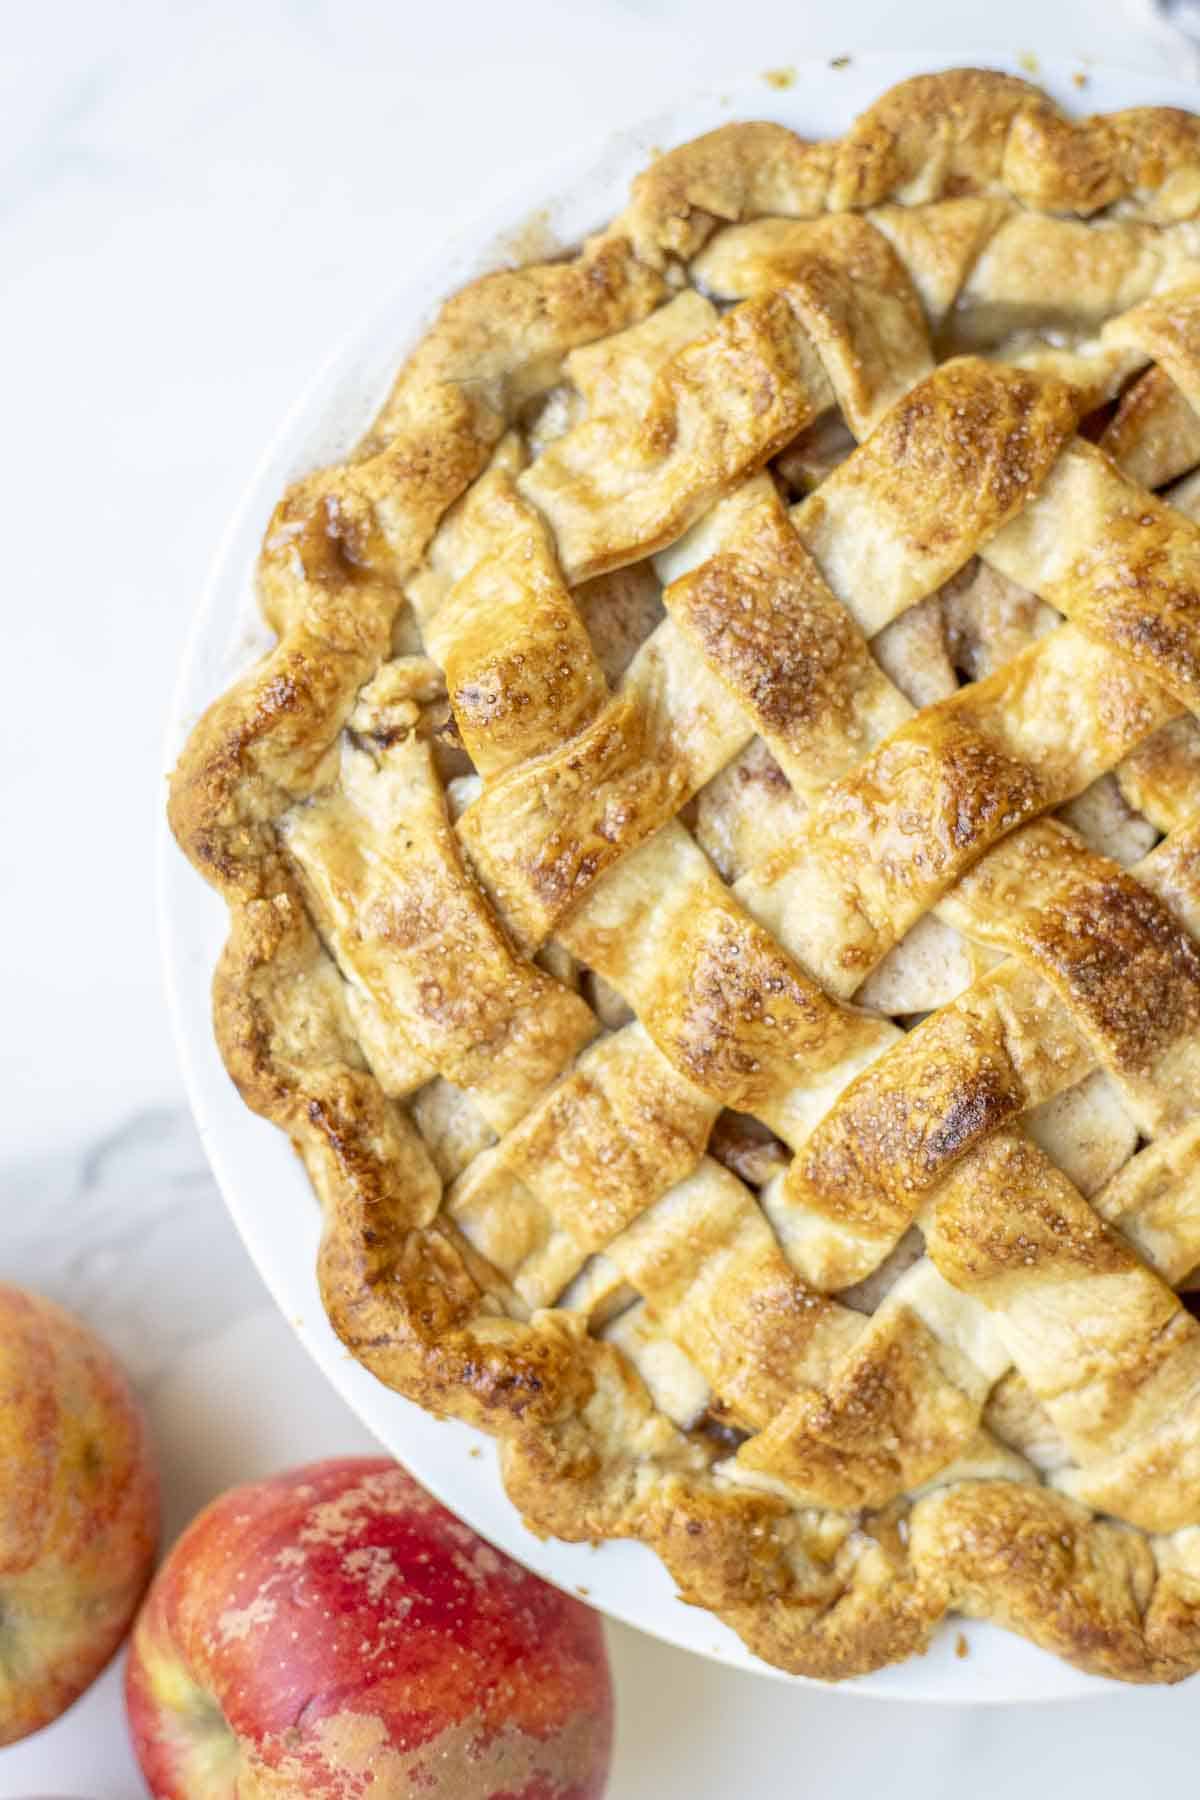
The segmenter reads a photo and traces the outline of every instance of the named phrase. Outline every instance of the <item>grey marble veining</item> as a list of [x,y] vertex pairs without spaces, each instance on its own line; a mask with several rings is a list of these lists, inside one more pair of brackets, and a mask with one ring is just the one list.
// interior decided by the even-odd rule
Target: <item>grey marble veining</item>
[[4,1220],[0,1243],[0,1273],[5,1279],[35,1288],[85,1316],[106,1337],[143,1389],[176,1365],[192,1346],[214,1337],[267,1302],[266,1293],[223,1206],[189,1113],[177,1106],[149,1108],[133,1113],[73,1153],[59,1152],[14,1163],[3,1172]]

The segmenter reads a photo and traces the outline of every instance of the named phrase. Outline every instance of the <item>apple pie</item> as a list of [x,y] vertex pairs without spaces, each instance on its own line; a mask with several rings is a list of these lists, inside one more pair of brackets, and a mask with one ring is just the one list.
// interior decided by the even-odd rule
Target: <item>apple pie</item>
[[761,1658],[803,1675],[843,1679],[920,1652],[949,1613],[992,1620],[1096,1674],[1172,1682],[1200,1667],[1200,1174],[1200,344],[1200,119],[1158,108],[1073,120],[1031,84],[979,69],[909,80],[882,96],[839,142],[808,142],[776,123],[732,123],[657,157],[610,225],[561,259],[489,273],[446,301],[353,455],[292,485],[265,530],[258,593],[275,645],[198,723],[172,781],[172,823],[186,854],[227,900],[232,928],[214,980],[216,1034],[245,1102],[291,1136],[324,1208],[319,1285],[336,1332],[383,1384],[497,1437],[506,1488],[534,1531],[575,1540],[638,1539],[661,1555],[685,1600],[719,1614]]

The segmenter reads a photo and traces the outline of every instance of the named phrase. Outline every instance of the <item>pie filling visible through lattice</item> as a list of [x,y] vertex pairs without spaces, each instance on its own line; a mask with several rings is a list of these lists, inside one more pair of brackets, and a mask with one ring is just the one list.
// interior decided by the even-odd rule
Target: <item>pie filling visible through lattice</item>
[[1160,109],[1071,121],[1034,87],[1000,74],[958,70],[893,88],[837,143],[808,143],[774,123],[730,124],[655,161],[614,223],[563,260],[488,275],[446,302],[355,455],[292,486],[266,530],[259,590],[277,644],[198,724],[173,780],[172,823],[188,855],[229,902],[232,930],[215,978],[216,1031],[245,1101],[292,1136],[323,1203],[320,1287],[336,1331],[383,1383],[499,1438],[506,1488],[536,1532],[651,1544],[688,1601],[715,1611],[763,1658],[805,1675],[844,1678],[921,1651],[948,1611],[996,1621],[1096,1673],[1171,1682],[1200,1667],[1200,1327],[1187,1302],[1200,1256],[1200,410],[1200,120]]

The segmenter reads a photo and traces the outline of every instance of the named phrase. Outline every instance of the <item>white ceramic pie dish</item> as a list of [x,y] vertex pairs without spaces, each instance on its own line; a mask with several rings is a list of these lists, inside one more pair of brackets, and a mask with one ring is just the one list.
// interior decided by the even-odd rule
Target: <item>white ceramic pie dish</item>
[[[226,907],[187,865],[164,829],[160,849],[160,901],[168,993],[187,1087],[202,1139],[231,1213],[271,1292],[323,1373],[368,1427],[420,1480],[490,1540],[562,1588],[583,1590],[596,1608],[685,1649],[789,1680],[757,1659],[714,1616],[681,1603],[663,1565],[641,1545],[613,1542],[596,1549],[534,1538],[502,1490],[492,1441],[463,1424],[437,1421],[382,1385],[348,1356],[324,1318],[315,1277],[319,1219],[307,1176],[283,1134],[247,1110],[225,1073],[212,1035],[210,977],[226,931]],[[315,466],[341,458],[371,418],[398,364],[443,295],[486,268],[544,253],[546,232],[565,247],[618,211],[632,176],[661,148],[741,115],[777,119],[812,137],[838,136],[864,107],[895,82],[922,71],[980,62],[1029,75],[1027,62],[961,53],[855,57],[847,66],[799,62],[786,89],[755,76],[691,97],[539,178],[538,191],[514,196],[503,208],[476,220],[395,290],[339,348],[291,413],[252,478],[217,555],[181,674],[165,750],[171,767],[198,714],[268,642],[253,601],[252,574],[263,527],[287,481]],[[995,1626],[951,1619],[924,1658],[847,1683],[845,1691],[905,1699],[1002,1702],[1087,1695],[1120,1686],[1089,1677]],[[1095,112],[1144,103],[1196,107],[1195,88],[1181,81],[1051,60],[1032,76],[1066,106]]]

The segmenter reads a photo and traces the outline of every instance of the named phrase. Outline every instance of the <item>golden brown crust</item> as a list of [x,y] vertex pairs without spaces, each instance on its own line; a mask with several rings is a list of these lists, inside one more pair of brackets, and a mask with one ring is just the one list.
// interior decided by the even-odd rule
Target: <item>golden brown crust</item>
[[1200,151],[1200,130],[1193,115],[1170,109],[1135,109],[1106,118],[1070,121],[1038,89],[1017,78],[987,70],[963,69],[913,78],[893,88],[863,114],[837,145],[806,143],[781,125],[729,124],[660,158],[637,182],[624,221],[639,255],[657,267],[666,255],[686,259],[695,254],[718,224],[773,215],[796,218],[877,207],[893,199],[911,205],[972,195],[1004,195],[1044,212],[1088,215],[1120,203],[1128,216],[1160,221],[1194,216],[1200,196],[1195,170]]
[[832,158],[830,145],[806,143],[785,127],[763,122],[731,123],[664,154],[635,180],[631,202],[624,216],[637,254],[652,266],[661,266],[667,256],[687,260],[697,251],[717,224],[776,214],[807,216],[823,211]]
[[519,484],[551,525],[568,580],[579,582],[658,550],[677,538],[718,499],[765,463],[825,407],[829,389],[803,321],[802,297],[787,288],[734,308],[702,335],[682,345],[657,369],[645,408],[608,413],[598,408],[544,451]]
[[1103,449],[1142,487],[1151,489],[1160,487],[1200,463],[1200,418],[1163,369],[1152,365],[1122,396],[1116,412],[1100,440]]
[[[446,303],[353,459],[296,483],[270,522],[259,573],[277,647],[199,722],[171,786],[174,830],[233,914],[213,993],[220,1049],[246,1101],[292,1136],[324,1205],[320,1290],[343,1341],[386,1384],[501,1437],[505,1482],[535,1528],[574,1538],[636,1537],[662,1554],[688,1600],[721,1613],[762,1656],[834,1680],[919,1652],[949,1608],[997,1620],[1099,1674],[1174,1681],[1200,1664],[1200,1333],[1170,1289],[1200,1262],[1192,1101],[1200,1023],[1194,733],[1174,717],[1200,697],[1196,526],[1141,485],[1200,461],[1194,425],[1200,130],[1192,116],[1150,110],[1073,123],[1024,81],[967,69],[902,84],[830,146],[763,124],[729,125],[658,160],[615,225],[564,261],[486,276]],[[1130,873],[1039,816],[1117,769],[1121,792],[1172,835]],[[1116,1112],[1106,1143],[1168,1130],[1102,1186],[1094,1208],[1054,1162],[1044,1104],[1088,1079],[1080,1118]],[[703,1152],[724,1106],[762,1122],[761,1197]],[[1010,1382],[1058,1445],[1048,1484],[993,1431],[1016,1414],[987,1399]],[[885,958],[892,995],[931,995],[932,1016],[910,1033],[847,1003]],[[1074,436],[1081,414],[1150,364],[1104,436],[1108,455]],[[919,1216],[930,1255],[894,1258],[870,1320],[862,1286]],[[764,466],[780,455],[811,493],[788,515]],[[690,833],[697,833],[742,877],[731,892]],[[982,352],[934,368],[933,343]],[[663,551],[666,617],[646,558]]]
[[1156,1575],[1150,1550],[1137,1534],[1095,1520],[1087,1511],[1047,1492],[995,1482],[948,1489],[921,1502],[914,1511],[910,1537],[914,1564],[928,1579],[944,1581],[947,1603],[966,1614],[997,1620],[1093,1673],[1139,1682],[1179,1681],[1195,1670],[1193,1639],[1200,1593],[1195,1574],[1174,1570]]

